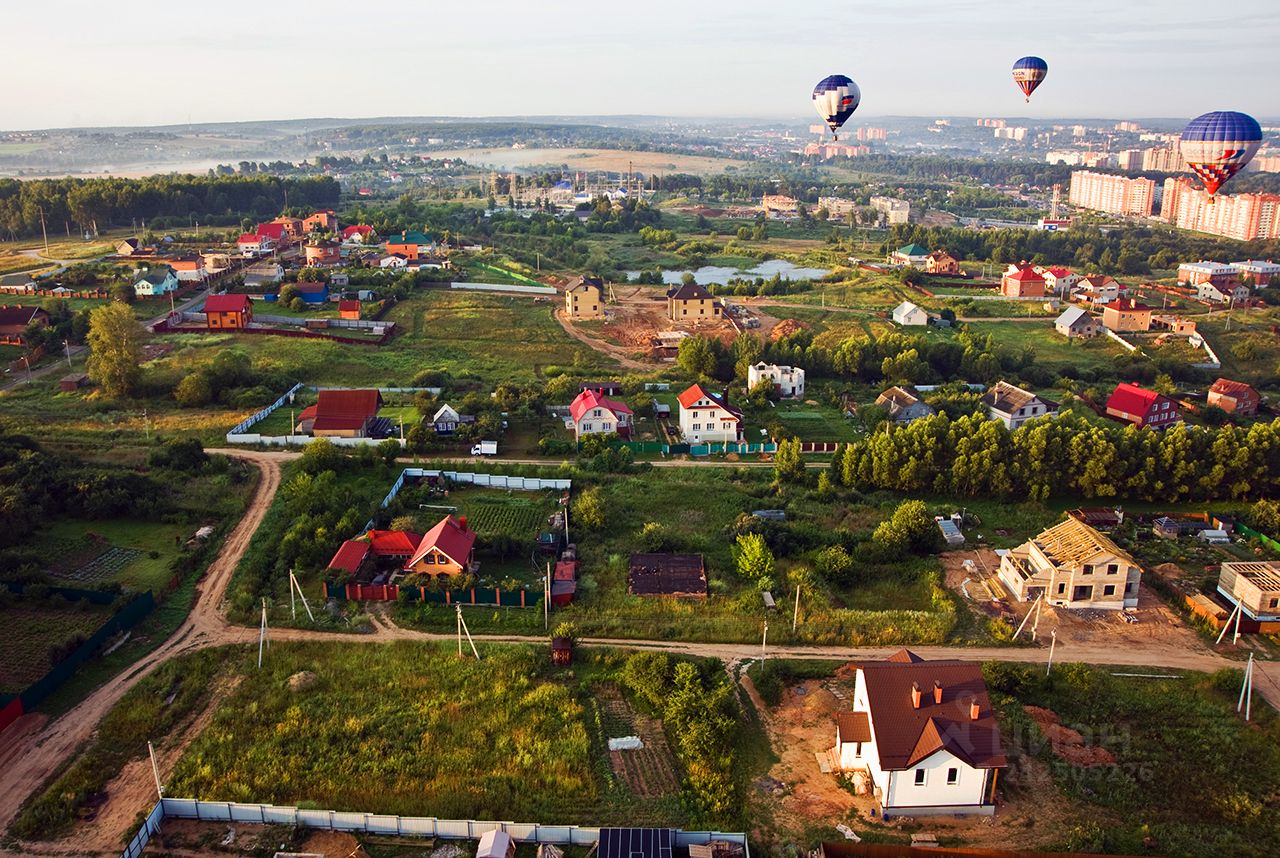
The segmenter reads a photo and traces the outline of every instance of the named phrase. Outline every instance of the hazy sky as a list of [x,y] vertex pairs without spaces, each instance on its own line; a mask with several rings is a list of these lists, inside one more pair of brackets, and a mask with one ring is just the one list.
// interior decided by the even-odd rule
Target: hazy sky
[[[1075,0],[1039,3],[980,0],[644,0],[477,0],[467,3],[432,0],[308,0],[303,3],[201,0],[45,0],[2,4],[6,84],[0,91],[0,129],[317,117],[465,115],[616,114],[812,117],[808,96],[814,83],[829,73],[848,73],[863,89],[861,115],[1193,116],[1211,109],[1238,109],[1263,117],[1280,115],[1280,17],[1274,0],[1207,3],[1202,0]],[[1009,77],[1011,63],[1026,53],[1046,58],[1050,74],[1028,107]]]

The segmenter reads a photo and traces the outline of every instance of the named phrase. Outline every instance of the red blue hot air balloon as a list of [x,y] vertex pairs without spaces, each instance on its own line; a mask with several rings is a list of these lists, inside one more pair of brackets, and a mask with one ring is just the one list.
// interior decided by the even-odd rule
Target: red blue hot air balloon
[[1028,103],[1032,93],[1041,83],[1047,75],[1048,65],[1042,58],[1034,56],[1027,56],[1017,60],[1012,67],[1012,75],[1015,82],[1023,92]]
[[860,89],[849,77],[842,75],[832,75],[825,78],[815,86],[812,96],[813,103],[817,112],[831,129],[834,139],[838,139],[837,130],[842,126],[858,107],[860,102]]
[[1181,135],[1180,151],[1189,168],[1202,179],[1212,205],[1217,190],[1250,161],[1259,148],[1262,140],[1261,126],[1253,117],[1243,113],[1231,111],[1215,111],[1198,116],[1187,125]]

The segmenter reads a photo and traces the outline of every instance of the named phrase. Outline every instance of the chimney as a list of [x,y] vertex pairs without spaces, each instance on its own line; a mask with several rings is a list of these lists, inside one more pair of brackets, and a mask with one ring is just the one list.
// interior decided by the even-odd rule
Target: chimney
[[974,721],[979,719],[981,712],[979,703],[976,700],[970,703],[970,719]]
[[935,680],[933,686],[933,699],[935,704],[941,704],[943,692],[941,684],[939,680]]
[[914,709],[919,709],[921,704],[921,690],[918,682],[912,682],[912,704]]
[[467,517],[464,515],[458,517],[458,524],[460,529],[465,532],[468,530],[468,524]]

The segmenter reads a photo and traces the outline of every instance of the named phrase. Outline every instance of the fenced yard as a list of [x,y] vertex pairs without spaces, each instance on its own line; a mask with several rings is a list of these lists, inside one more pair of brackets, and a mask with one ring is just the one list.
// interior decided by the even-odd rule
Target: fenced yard
[[16,693],[42,677],[52,667],[51,650],[77,638],[86,639],[112,615],[110,605],[95,605],[84,600],[70,602],[58,596],[46,598],[26,598],[13,596],[5,589],[0,597],[9,603],[0,607],[0,623],[5,631],[0,636],[0,693]]

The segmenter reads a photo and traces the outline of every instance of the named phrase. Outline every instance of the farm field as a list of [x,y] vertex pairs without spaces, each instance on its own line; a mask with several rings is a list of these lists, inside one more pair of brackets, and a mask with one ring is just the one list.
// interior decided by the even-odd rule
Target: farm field
[[95,605],[83,600],[68,601],[56,595],[45,598],[17,596],[4,590],[0,598],[0,623],[6,631],[0,637],[0,693],[16,693],[44,675],[53,665],[50,660],[51,648],[62,645],[77,637],[87,638],[111,617],[112,611],[110,605]]
[[54,582],[65,586],[90,588],[105,583],[118,583],[130,590],[161,590],[173,575],[168,566],[180,553],[181,544],[192,537],[197,524],[129,519],[90,520],[84,519],[56,520],[37,534],[30,547],[49,559],[49,571]]

